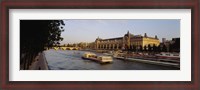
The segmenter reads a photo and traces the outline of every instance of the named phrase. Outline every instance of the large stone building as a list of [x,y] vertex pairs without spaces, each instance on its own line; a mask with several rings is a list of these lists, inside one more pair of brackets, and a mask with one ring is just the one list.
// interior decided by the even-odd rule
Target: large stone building
[[152,37],[147,36],[146,32],[144,36],[140,35],[134,35],[130,33],[129,32],[128,30],[127,34],[126,34],[122,37],[113,38],[107,39],[102,39],[98,37],[95,41],[95,49],[102,50],[121,50],[130,49],[134,47],[138,50],[139,49],[142,47],[144,48],[145,46],[147,47],[149,45],[154,46],[152,45],[158,46],[160,43],[159,39],[156,37],[158,36]]

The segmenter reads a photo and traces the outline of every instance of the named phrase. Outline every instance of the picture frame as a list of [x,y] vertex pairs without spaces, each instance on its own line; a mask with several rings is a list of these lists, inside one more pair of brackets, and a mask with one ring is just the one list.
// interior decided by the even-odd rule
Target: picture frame
[[[200,89],[199,76],[200,73],[199,68],[200,68],[199,64],[199,25],[199,14],[200,16],[199,7],[199,1],[197,0],[169,0],[162,1],[156,0],[158,1],[152,0],[140,0],[142,1],[135,0],[129,1],[131,0],[112,0],[108,1],[104,0],[98,0],[94,1],[90,0],[83,1],[79,0],[68,0],[64,1],[64,0],[57,1],[53,0],[48,1],[32,0],[26,1],[18,0],[20,1],[12,0],[2,0],[1,3],[1,51],[1,65],[0,69],[1,69],[0,77],[1,85],[1,89],[21,89],[19,90],[36,89],[110,89],[135,89],[142,90],[140,89],[149,90],[166,90],[170,89],[175,90],[196,90]],[[9,39],[9,9],[191,9],[192,13],[192,38],[191,36],[192,42],[192,65],[191,81],[9,81]]]

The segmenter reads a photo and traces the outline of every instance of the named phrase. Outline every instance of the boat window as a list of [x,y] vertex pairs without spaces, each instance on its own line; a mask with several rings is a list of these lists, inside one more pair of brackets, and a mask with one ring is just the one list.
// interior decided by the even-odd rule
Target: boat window
[[171,54],[166,54],[168,56]]
[[174,54],[174,56],[180,56],[178,54]]
[[90,57],[95,57],[95,55],[87,55]]

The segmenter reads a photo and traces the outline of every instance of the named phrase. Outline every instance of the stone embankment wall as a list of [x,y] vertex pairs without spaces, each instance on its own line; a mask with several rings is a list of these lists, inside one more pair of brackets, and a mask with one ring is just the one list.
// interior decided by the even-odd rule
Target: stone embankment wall
[[31,65],[30,67],[29,65],[29,70],[49,70],[47,61],[44,53],[42,52],[43,53],[39,53],[38,56],[37,55],[34,61]]

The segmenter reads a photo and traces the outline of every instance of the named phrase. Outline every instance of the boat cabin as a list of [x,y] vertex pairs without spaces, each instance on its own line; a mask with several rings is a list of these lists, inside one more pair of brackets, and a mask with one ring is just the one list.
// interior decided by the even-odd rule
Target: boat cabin
[[97,59],[103,62],[112,62],[113,60],[111,56],[98,56]]
[[86,58],[92,57],[97,58],[96,54],[92,53],[86,53],[82,56]]

